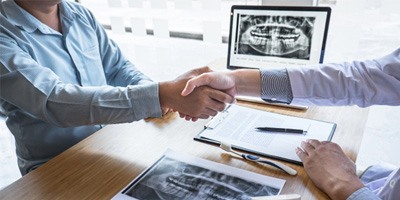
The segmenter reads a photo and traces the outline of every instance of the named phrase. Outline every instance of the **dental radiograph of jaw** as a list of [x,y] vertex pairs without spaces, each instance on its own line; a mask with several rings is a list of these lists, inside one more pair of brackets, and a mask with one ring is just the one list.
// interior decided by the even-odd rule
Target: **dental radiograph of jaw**
[[279,193],[279,189],[246,180],[210,170],[178,161],[168,158],[163,158],[162,162],[161,162],[135,185],[135,186],[126,193],[134,198],[141,199],[164,200],[181,199],[193,200],[196,199],[219,200],[225,199],[234,200],[250,200],[251,197],[256,196],[265,196],[276,195]]
[[314,24],[315,20],[315,17],[306,17],[282,16],[240,15],[240,25],[239,42],[237,45],[237,51],[239,54],[262,55],[287,58],[306,59],[310,59],[310,50]]

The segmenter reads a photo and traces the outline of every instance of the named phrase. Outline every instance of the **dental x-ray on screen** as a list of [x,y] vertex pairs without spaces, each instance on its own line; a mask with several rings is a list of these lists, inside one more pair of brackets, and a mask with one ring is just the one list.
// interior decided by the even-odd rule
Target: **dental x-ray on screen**
[[330,14],[330,8],[324,7],[292,7],[270,6],[232,6],[231,17],[228,57],[228,68],[254,68],[277,67],[289,67],[322,63],[325,49],[326,37],[328,29]]

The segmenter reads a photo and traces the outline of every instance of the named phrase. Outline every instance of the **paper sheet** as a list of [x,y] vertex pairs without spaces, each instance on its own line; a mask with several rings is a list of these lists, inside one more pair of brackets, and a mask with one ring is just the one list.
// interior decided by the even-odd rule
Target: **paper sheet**
[[[295,152],[295,148],[299,146],[301,142],[307,139],[330,140],[336,125],[331,123],[284,115],[258,110],[237,105],[231,105],[228,109],[211,120],[207,127],[199,136],[217,141],[223,141],[232,145],[256,152],[264,155],[268,155],[298,162],[300,161]],[[273,127],[298,129],[307,130],[306,134],[285,133],[258,131],[255,127]]]

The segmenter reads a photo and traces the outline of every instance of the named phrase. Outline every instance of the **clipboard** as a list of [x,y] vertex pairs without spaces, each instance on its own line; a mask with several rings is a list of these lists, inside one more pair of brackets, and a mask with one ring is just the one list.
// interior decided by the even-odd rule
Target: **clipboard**
[[[195,136],[194,140],[211,144],[219,145],[221,140],[231,144],[233,149],[239,150],[258,155],[263,156],[301,165],[302,163],[295,153],[295,148],[300,146],[301,141],[308,139],[317,139],[323,141],[331,141],[336,128],[336,123],[322,121],[274,113],[270,112],[233,104],[228,106],[225,110],[221,112],[214,117],[205,125],[204,129]],[[294,128],[306,130],[307,134],[297,134],[273,132],[267,132],[256,130],[260,126],[270,126],[277,127]]]

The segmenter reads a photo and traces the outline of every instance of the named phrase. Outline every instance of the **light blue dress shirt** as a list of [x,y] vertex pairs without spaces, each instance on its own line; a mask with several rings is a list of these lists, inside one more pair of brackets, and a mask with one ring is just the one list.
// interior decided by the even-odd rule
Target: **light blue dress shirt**
[[135,66],[124,57],[116,44],[108,38],[103,28],[94,18],[90,11],[78,4],[68,1],[62,1],[59,5],[59,14],[62,26],[62,34],[42,23],[11,0],[0,2],[0,42],[1,98],[0,103],[8,118],[6,124],[15,137],[18,162],[22,175],[40,165],[72,146],[101,128],[101,124],[130,122],[148,117],[157,117],[161,116],[158,92],[158,84],[153,82],[139,71]]
[[[261,80],[262,80],[261,97],[266,100],[270,101],[273,99],[280,102],[290,103],[292,102],[298,105],[356,105],[363,107],[374,105],[385,105],[400,106],[400,48],[390,54],[378,59],[362,61],[355,61],[350,63],[322,64],[318,66],[311,66],[308,68],[289,68],[285,70],[278,70],[274,71],[264,70],[260,70]],[[391,173],[383,184],[374,188],[375,194],[367,187],[362,188],[352,194],[347,200],[374,200],[379,199],[396,200],[400,200],[400,168],[395,170]]]

